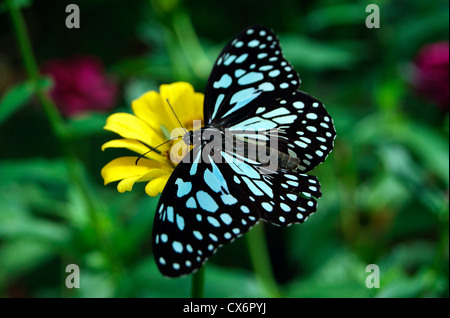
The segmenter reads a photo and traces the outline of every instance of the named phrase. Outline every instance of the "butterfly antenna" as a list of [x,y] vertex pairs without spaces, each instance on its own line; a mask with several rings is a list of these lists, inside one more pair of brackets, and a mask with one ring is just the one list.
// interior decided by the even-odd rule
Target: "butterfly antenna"
[[185,132],[189,132],[188,131],[183,125],[176,114],[172,106],[169,101],[169,99],[166,99],[167,102],[171,109],[179,124],[185,131]]
[[138,161],[146,155],[153,151],[154,151],[158,150],[156,149],[167,143],[176,139],[181,138],[179,137],[175,137],[177,138],[173,138],[166,141],[162,143],[156,147],[155,148],[151,147],[150,147],[151,149],[145,153],[140,155],[136,160],[135,163],[135,165],[138,165]]

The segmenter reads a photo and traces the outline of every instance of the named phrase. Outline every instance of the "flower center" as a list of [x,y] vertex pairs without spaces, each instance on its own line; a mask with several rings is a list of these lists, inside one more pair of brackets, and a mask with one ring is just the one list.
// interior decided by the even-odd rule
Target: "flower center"
[[[187,145],[183,140],[184,133],[178,137],[181,137],[173,140],[168,143],[169,149],[170,150],[162,152],[162,155],[166,157],[167,160],[176,166],[183,158],[193,147],[193,145]],[[180,120],[184,128],[189,131],[199,130],[203,125],[203,121],[196,118],[185,118]],[[164,136],[168,139],[170,139],[171,134],[165,126],[161,125],[161,130]],[[177,127],[176,129],[180,130],[181,127]]]

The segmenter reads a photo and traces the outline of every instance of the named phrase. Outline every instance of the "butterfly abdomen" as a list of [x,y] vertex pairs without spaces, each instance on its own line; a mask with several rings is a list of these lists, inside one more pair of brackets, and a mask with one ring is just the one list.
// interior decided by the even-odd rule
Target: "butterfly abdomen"
[[273,168],[279,168],[291,171],[297,170],[301,162],[299,158],[289,155],[283,152],[269,146],[263,146],[261,154],[261,149],[255,141],[244,138],[243,140],[236,139],[237,143],[234,145],[233,150],[244,157],[262,164],[267,164]]
[[289,155],[279,151],[272,149],[273,151],[277,151],[278,153],[278,166],[281,168],[291,171],[295,171],[298,167],[300,163],[300,159]]
[[277,158],[277,166],[280,168],[285,169],[291,171],[296,171],[300,163],[301,162],[299,158],[294,157],[282,152],[272,148],[268,148],[268,152],[270,153],[270,158]]
[[[270,158],[270,164],[274,164],[273,160],[276,160],[276,165],[278,168],[285,169],[291,171],[296,171],[301,162],[300,159],[289,155],[276,149],[268,147],[266,147],[266,154],[269,154],[268,158]],[[262,159],[257,156],[256,161],[263,163],[265,162],[259,159]]]

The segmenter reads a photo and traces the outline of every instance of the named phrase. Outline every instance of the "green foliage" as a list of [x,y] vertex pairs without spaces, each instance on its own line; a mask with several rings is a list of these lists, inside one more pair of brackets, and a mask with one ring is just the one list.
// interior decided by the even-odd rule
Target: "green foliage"
[[[440,109],[417,94],[412,86],[411,64],[419,49],[427,44],[448,39],[448,1],[380,1],[381,29],[366,29],[365,24],[367,1],[339,3],[323,0],[308,3],[264,1],[195,1],[128,1],[125,6],[103,0],[77,2],[81,11],[81,29],[69,30],[63,25],[66,14],[62,4],[48,5],[43,1],[16,0],[13,4],[27,10],[27,21],[37,62],[89,53],[100,57],[122,88],[116,111],[130,112],[130,102],[146,91],[158,89],[159,84],[181,80],[191,82],[199,92],[204,89],[211,67],[224,44],[236,33],[251,24],[262,24],[273,28],[280,36],[284,54],[301,75],[302,89],[323,101],[334,120],[337,132],[334,150],[325,163],[312,172],[321,180],[323,196],[319,201],[318,210],[305,224],[284,228],[264,226],[274,274],[282,297],[449,297],[449,129],[448,110]],[[191,278],[168,279],[161,276],[154,262],[151,247],[152,223],[158,199],[146,196],[142,185],[135,185],[133,192],[119,194],[113,185],[104,186],[99,170],[118,154],[114,150],[101,152],[100,146],[112,136],[103,130],[108,113],[90,113],[66,119],[61,131],[52,131],[45,113],[34,97],[37,89],[47,91],[52,83],[46,78],[37,83],[22,79],[22,69],[7,61],[21,60],[14,50],[3,50],[11,45],[15,31],[2,19],[0,28],[10,30],[9,37],[0,37],[0,69],[10,69],[0,82],[0,297],[190,297]],[[241,238],[219,250],[207,264],[204,293],[208,297],[268,297],[253,269],[245,239]],[[67,289],[64,284],[67,264],[78,264],[81,272],[81,289]],[[380,288],[366,288],[366,267],[376,263],[380,269]],[[98,24],[99,14],[107,20]],[[6,11],[3,2],[0,11]]]
[[7,90],[0,100],[0,125],[5,122],[5,121],[22,107],[26,105],[34,95],[37,89],[41,88],[46,90],[50,89],[52,85],[52,81],[48,78],[44,78],[35,83],[32,81],[28,81],[16,85]]
[[[32,0],[10,0],[15,7],[21,8],[25,8],[29,7],[32,3]],[[2,13],[7,12],[6,1],[8,1],[9,0],[5,0],[0,3],[0,13]]]

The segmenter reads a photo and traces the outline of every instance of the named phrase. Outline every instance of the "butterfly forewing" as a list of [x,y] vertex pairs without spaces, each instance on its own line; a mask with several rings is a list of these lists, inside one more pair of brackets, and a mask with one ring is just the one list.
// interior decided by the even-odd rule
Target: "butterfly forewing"
[[242,192],[233,181],[231,168],[223,163],[215,163],[210,157],[208,161],[203,161],[201,155],[196,157],[192,164],[180,162],[169,179],[158,204],[153,230],[153,245],[155,259],[160,270],[164,275],[174,277],[189,274],[201,266],[203,262],[211,256],[218,247],[231,241],[249,230],[259,219],[257,212],[252,206],[246,205],[248,195]]
[[212,124],[230,123],[245,117],[246,113],[262,102],[279,97],[294,91],[299,87],[300,81],[298,75],[292,67],[283,57],[277,36],[270,29],[263,27],[251,27],[242,32],[226,46],[219,56],[214,66],[207,85],[205,96],[204,113],[205,123]]

